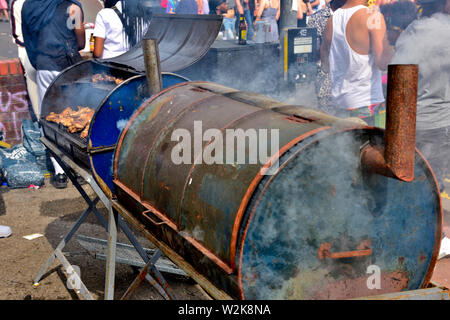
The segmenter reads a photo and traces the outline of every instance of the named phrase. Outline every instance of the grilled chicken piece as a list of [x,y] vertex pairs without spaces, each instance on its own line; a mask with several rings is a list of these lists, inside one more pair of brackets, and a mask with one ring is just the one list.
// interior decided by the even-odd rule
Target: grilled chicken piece
[[63,126],[70,127],[72,124],[73,119],[70,117],[61,117],[60,122]]
[[59,123],[60,121],[60,115],[58,114],[53,113],[55,112],[51,112],[46,118],[47,121]]
[[105,74],[104,76],[104,80],[107,82],[113,82],[115,81],[115,77],[111,76]]
[[100,82],[105,80],[102,74],[96,74],[92,76],[92,82],[95,83]]
[[62,116],[64,116],[72,114],[75,111],[72,108],[68,107],[66,107],[61,113]]
[[84,129],[81,133],[80,136],[82,139],[86,139],[88,134],[90,122],[92,121],[89,120]]
[[90,121],[92,118],[94,114],[94,110],[91,109],[86,107],[87,108],[78,107],[78,111],[77,111],[71,115],[73,120],[70,126],[69,125],[69,130],[71,133],[76,132],[83,130]]
[[93,76],[92,77],[92,81],[93,83],[104,82],[113,82],[117,84],[118,85],[120,84],[125,80],[108,75],[104,73],[102,74],[96,74]]
[[69,107],[63,110],[60,114],[50,113],[50,115],[46,117],[47,121],[51,121],[59,123],[68,128],[67,129],[70,133],[74,133],[82,131],[83,138],[87,137],[87,133],[89,124],[95,113],[95,110],[85,107],[78,106],[76,111]]
[[71,124],[68,129],[69,131],[69,132],[73,133],[78,132],[84,129],[87,123],[88,122],[83,119],[78,118],[78,119],[73,120]]

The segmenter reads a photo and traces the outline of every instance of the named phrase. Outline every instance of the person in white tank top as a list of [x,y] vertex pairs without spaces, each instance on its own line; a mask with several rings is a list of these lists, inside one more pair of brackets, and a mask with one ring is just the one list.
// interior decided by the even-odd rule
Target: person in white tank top
[[384,97],[382,87],[382,74],[381,70],[385,70],[392,56],[392,50],[389,46],[386,35],[386,26],[383,15],[377,10],[371,10],[364,5],[366,1],[360,0],[348,0],[341,8],[335,11],[329,20],[324,32],[324,38],[321,49],[321,61],[325,69],[329,69],[331,81],[331,91],[332,99],[336,109],[335,115],[344,117],[355,116],[362,118],[370,125],[382,126],[380,123],[375,124],[375,115],[384,112],[383,107]]

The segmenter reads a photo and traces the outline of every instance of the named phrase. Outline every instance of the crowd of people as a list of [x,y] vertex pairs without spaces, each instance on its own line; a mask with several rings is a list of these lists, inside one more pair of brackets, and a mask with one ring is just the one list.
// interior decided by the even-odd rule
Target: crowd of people
[[219,0],[215,4],[216,14],[223,16],[224,39],[229,40],[233,40],[238,38],[238,30],[237,25],[241,16],[243,17],[247,27],[247,34],[246,39],[250,44],[254,40],[255,32],[255,26],[258,21],[266,22],[269,26],[269,33],[268,41],[279,41],[279,35],[278,22],[279,20],[281,7],[280,4],[280,0]]

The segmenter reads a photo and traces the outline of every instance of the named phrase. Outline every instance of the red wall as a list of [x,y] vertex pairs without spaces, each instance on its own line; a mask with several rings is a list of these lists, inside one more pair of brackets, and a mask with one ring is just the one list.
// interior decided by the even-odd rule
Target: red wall
[[21,64],[17,58],[13,60],[0,60],[0,131],[3,131],[3,140],[8,143],[14,145],[22,142],[21,135],[21,125],[23,119],[30,119],[30,116],[25,81]]

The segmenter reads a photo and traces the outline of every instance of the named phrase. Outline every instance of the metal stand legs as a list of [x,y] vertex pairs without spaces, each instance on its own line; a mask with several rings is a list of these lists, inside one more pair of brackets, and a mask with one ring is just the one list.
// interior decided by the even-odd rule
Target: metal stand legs
[[[90,212],[94,212],[97,218],[108,233],[108,246],[106,264],[105,299],[110,300],[114,299],[114,288],[116,256],[117,234],[120,227],[146,264],[141,273],[146,273],[143,277],[149,281],[165,299],[173,299],[174,297],[167,283],[155,265],[161,254],[160,250],[156,250],[150,259],[146,252],[134,236],[132,232],[127,225],[112,207],[111,201],[103,192],[89,173],[75,163],[53,144],[45,138],[41,138],[42,143],[46,146],[63,169],[71,181],[88,205],[87,208],[58,245],[36,276],[33,281],[36,286],[42,277],[55,260],[58,259],[62,264],[64,269],[69,276],[69,282],[73,289],[85,299],[92,301],[93,297],[82,281],[78,274],[61,251],[71,239]],[[92,188],[97,196],[92,200],[86,193],[77,180],[72,170],[81,176]],[[95,206],[100,199],[108,210],[108,224]]]

